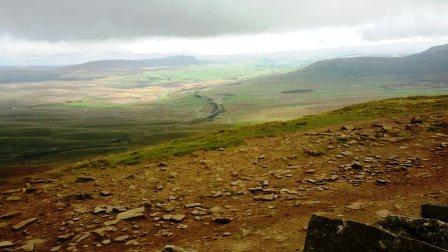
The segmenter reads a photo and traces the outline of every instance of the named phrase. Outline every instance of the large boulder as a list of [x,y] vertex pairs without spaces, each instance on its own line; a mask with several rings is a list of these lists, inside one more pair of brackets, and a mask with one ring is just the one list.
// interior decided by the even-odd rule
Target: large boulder
[[341,251],[348,252],[368,251],[419,252],[448,252],[445,249],[431,245],[427,243],[410,238],[397,235],[381,228],[352,221],[346,221],[313,215],[309,223],[308,230],[305,243],[304,252],[337,252]]
[[423,218],[439,219],[440,220],[446,222],[448,222],[448,206],[437,205],[431,204],[423,204],[421,210],[422,211],[421,214]]
[[410,238],[419,240],[441,248],[448,249],[448,224],[439,220],[433,219],[418,219],[401,216],[389,216],[377,222],[376,224],[396,234]]

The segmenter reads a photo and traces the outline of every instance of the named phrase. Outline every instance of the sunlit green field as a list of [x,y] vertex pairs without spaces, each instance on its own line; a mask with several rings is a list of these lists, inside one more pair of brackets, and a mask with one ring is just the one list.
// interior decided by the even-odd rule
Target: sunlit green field
[[[0,164],[8,166],[15,165],[43,165],[74,161],[106,153],[124,151],[239,125],[243,125],[269,121],[294,119],[304,115],[312,114],[370,100],[404,96],[448,94],[447,85],[442,83],[425,84],[411,83],[412,79],[361,79],[346,81],[331,79],[319,83],[290,77],[281,74],[297,69],[297,65],[283,65],[255,62],[240,62],[229,64],[212,64],[192,66],[175,69],[163,69],[143,71],[131,74],[87,81],[71,82],[65,81],[0,86]],[[199,97],[198,93],[211,99],[224,109],[212,120],[198,121],[197,119],[205,118],[215,109],[210,103]]]
[[256,79],[226,85],[222,85],[204,90],[203,93],[219,101],[227,111],[217,119],[224,123],[243,124],[279,120],[290,120],[306,114],[312,114],[370,100],[420,95],[433,95],[446,94],[448,90],[448,84],[426,85],[409,84],[408,80],[374,80],[364,79],[341,83],[337,80],[321,83],[293,80],[282,77],[273,76],[268,78]]
[[180,69],[163,69],[136,74],[122,77],[108,84],[114,87],[125,88],[133,88],[153,86],[173,86],[190,83],[207,83],[212,84],[230,82],[279,73],[283,73],[297,69],[297,66],[289,65],[264,64],[253,62],[245,62],[247,63],[197,65],[185,67]]
[[[38,165],[80,159],[108,152],[116,152],[154,144],[207,131],[221,129],[231,125],[221,122],[209,121],[196,124],[190,122],[206,116],[214,109],[207,103],[195,96],[195,90],[235,81],[289,71],[293,66],[258,65],[253,63],[201,65],[175,69],[168,69],[138,73],[131,75],[100,79],[89,82],[56,82],[24,84],[16,89],[0,88],[0,124],[0,164],[7,165]],[[150,100],[140,99],[149,94]]]

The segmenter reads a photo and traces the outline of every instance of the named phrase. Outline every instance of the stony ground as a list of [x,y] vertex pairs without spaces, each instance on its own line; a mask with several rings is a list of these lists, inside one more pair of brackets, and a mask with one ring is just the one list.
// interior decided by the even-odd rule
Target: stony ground
[[141,165],[106,169],[67,171],[60,170],[33,176],[12,178],[0,186],[0,249],[8,250],[63,251],[158,251],[169,245],[188,250],[205,251],[302,251],[309,217],[313,213],[371,223],[389,214],[419,215],[420,205],[425,202],[448,204],[448,111],[395,118],[388,118],[351,125],[341,125],[310,132],[247,140],[245,145],[214,151],[200,151],[190,155],[150,161]]

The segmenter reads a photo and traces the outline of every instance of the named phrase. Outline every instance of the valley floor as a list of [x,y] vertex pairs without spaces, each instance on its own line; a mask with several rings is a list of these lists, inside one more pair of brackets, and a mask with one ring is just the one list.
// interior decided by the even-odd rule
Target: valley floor
[[244,145],[212,151],[198,151],[188,155],[147,161],[133,166],[120,166],[115,168],[67,171],[61,170],[34,176],[11,179],[0,186],[0,247],[13,250],[20,247],[26,250],[47,251],[94,251],[158,251],[169,245],[199,251],[302,251],[310,214],[316,213],[327,216],[372,223],[388,214],[418,215],[422,202],[448,203],[448,110],[420,114],[360,122],[345,126],[337,125],[309,132],[290,133],[277,136],[247,139]]

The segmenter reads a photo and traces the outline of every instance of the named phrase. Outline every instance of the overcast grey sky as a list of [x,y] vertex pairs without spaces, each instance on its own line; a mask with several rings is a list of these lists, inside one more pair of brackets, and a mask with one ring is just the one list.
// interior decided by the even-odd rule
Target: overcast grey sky
[[[390,43],[408,41],[444,41],[448,36],[448,0],[247,0],[30,0],[0,0],[0,58],[7,59],[47,58],[65,55],[83,55],[91,57],[103,57],[107,54],[117,55],[180,52],[210,54],[225,54],[254,53],[294,50],[304,50],[343,46],[360,46],[376,43]],[[295,44],[283,44],[283,40],[292,40]],[[251,48],[258,40],[260,44],[255,48]]]

